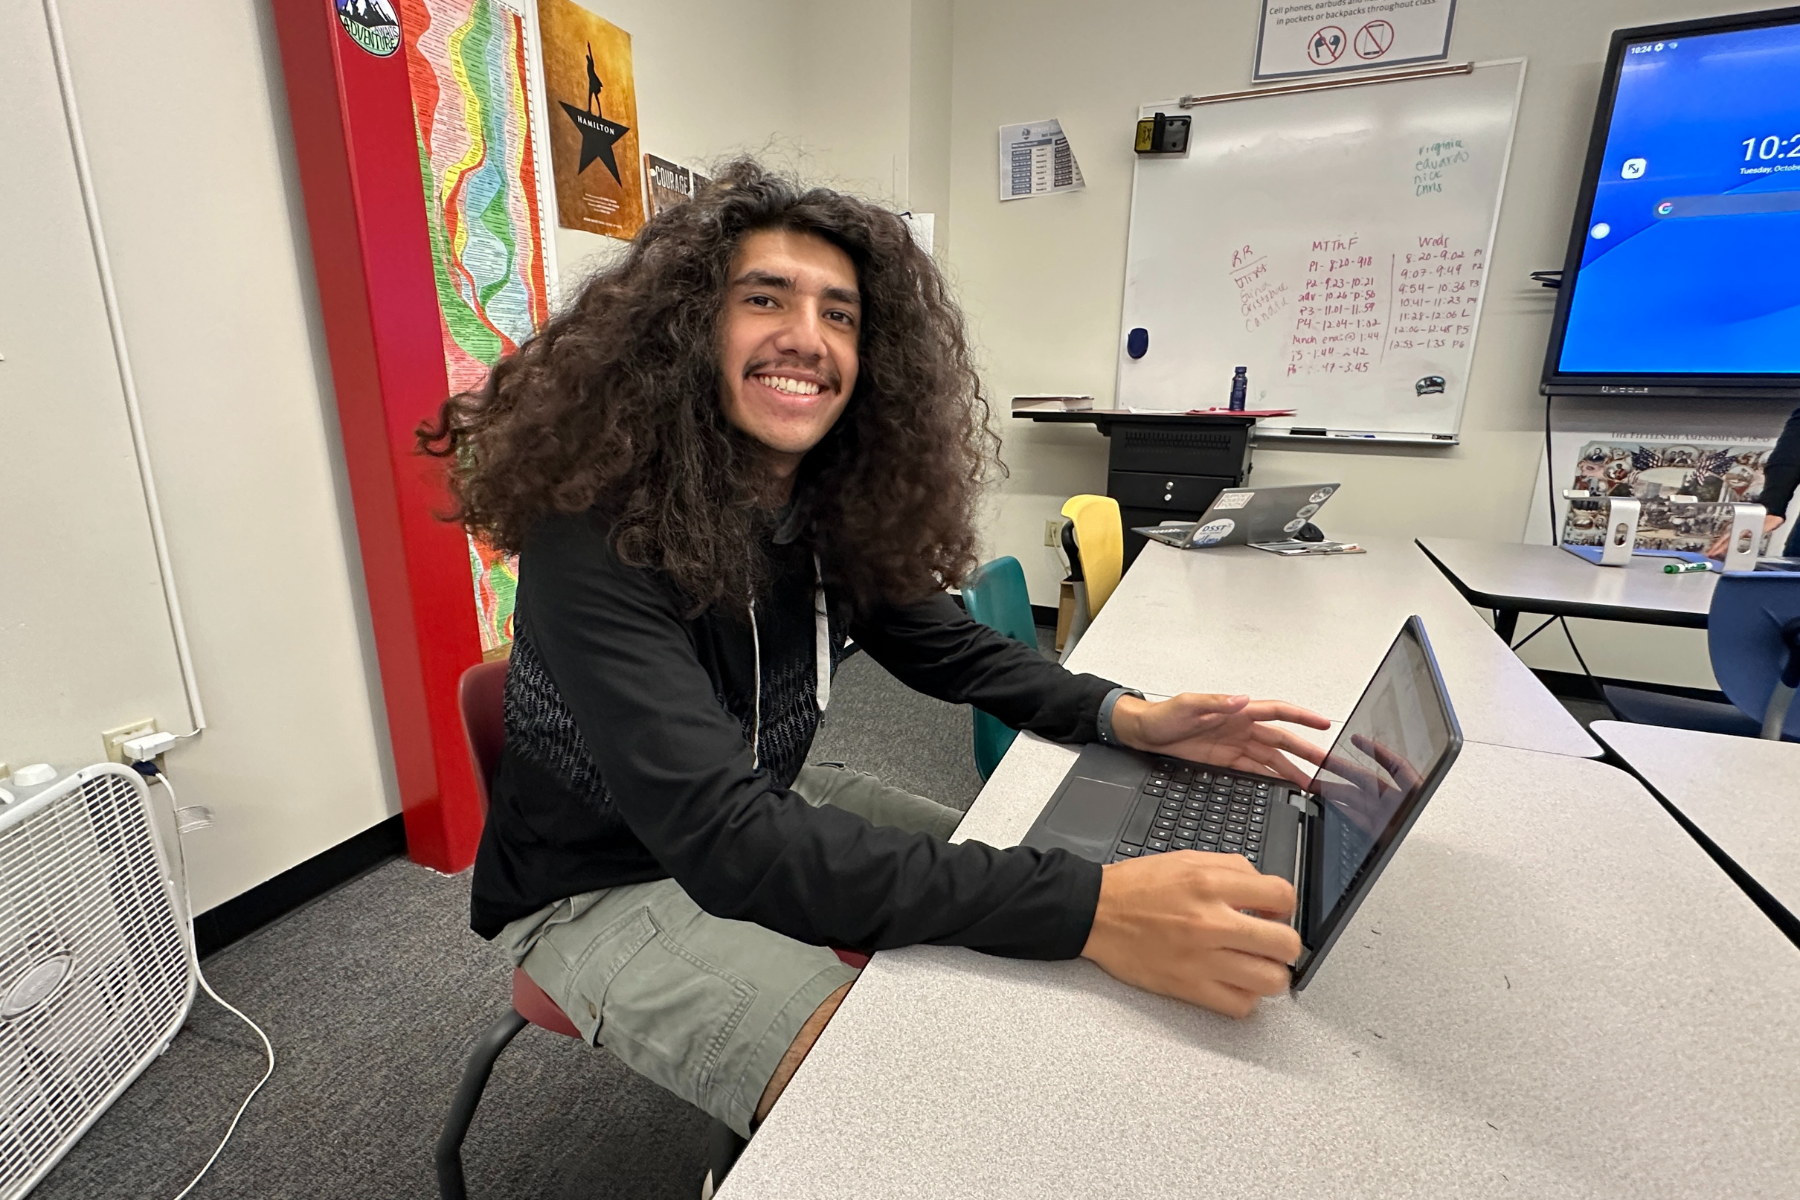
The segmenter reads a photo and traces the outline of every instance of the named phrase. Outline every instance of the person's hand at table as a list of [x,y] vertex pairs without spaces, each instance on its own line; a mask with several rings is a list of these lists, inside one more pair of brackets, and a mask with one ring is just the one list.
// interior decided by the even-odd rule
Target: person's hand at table
[[[1706,557],[1721,560],[1726,556],[1730,539],[1730,530],[1719,535],[1707,549]],[[1785,517],[1780,514],[1767,514],[1763,524],[1763,534],[1765,538],[1784,523]]]
[[1277,776],[1303,787],[1312,779],[1287,754],[1316,765],[1323,761],[1324,752],[1312,742],[1272,723],[1283,722],[1324,730],[1330,723],[1318,714],[1284,701],[1253,701],[1245,695],[1186,693],[1155,703],[1127,695],[1118,699],[1112,714],[1113,733],[1120,742],[1140,750],[1219,767]]
[[1105,865],[1093,924],[1082,954],[1120,981],[1238,1018],[1250,1016],[1263,996],[1278,994],[1290,985],[1290,965],[1302,951],[1299,935],[1285,922],[1295,909],[1295,889],[1281,877],[1260,873],[1241,855],[1177,851]]

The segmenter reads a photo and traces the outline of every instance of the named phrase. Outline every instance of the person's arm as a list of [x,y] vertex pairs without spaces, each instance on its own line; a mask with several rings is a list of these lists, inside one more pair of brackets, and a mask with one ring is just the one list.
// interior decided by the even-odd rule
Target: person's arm
[[[1800,409],[1796,409],[1786,423],[1764,467],[1764,485],[1758,501],[1766,510],[1762,533],[1766,536],[1784,524],[1786,511],[1800,482]],[[1706,551],[1708,557],[1722,560],[1727,552],[1730,535],[1729,528],[1718,536]]]
[[1765,465],[1765,480],[1760,501],[1771,516],[1783,519],[1800,481],[1800,409],[1796,409],[1786,423]]
[[677,600],[653,574],[621,565],[602,528],[587,516],[549,518],[532,534],[521,557],[519,615],[574,717],[625,823],[699,906],[716,916],[752,921],[802,941],[874,950],[925,942],[962,945],[1017,958],[1067,958],[1079,955],[1088,939],[1100,890],[1101,867],[1061,851],[1000,850],[976,842],[949,846],[928,836],[879,827],[840,808],[812,806],[753,766],[752,750],[737,719],[725,710],[697,656]]
[[1077,675],[1046,659],[1039,650],[975,621],[945,593],[915,604],[887,606],[851,623],[850,633],[871,657],[908,687],[945,702],[974,705],[1012,727],[1068,744],[1096,740],[1096,716],[1101,702],[1117,685],[1094,675]]

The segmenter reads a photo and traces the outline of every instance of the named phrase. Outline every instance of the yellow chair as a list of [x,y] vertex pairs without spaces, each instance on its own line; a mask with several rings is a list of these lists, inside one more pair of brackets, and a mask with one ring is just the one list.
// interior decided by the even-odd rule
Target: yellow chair
[[1101,611],[1120,581],[1123,567],[1123,538],[1122,519],[1118,503],[1111,497],[1095,495],[1076,495],[1067,501],[1061,511],[1071,521],[1076,552],[1070,557],[1075,594],[1075,610],[1063,652],[1065,656],[1072,650],[1087,626]]

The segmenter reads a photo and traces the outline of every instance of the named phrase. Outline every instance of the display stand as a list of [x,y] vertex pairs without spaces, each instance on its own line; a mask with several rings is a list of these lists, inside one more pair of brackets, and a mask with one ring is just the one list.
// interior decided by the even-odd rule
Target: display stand
[[1148,540],[1132,528],[1173,520],[1197,520],[1222,489],[1244,485],[1250,473],[1250,435],[1257,418],[1240,414],[1149,413],[1099,409],[1063,410],[1036,408],[1013,412],[1013,417],[1054,424],[1092,424],[1110,441],[1107,494],[1119,502],[1123,522],[1125,563],[1129,567]]

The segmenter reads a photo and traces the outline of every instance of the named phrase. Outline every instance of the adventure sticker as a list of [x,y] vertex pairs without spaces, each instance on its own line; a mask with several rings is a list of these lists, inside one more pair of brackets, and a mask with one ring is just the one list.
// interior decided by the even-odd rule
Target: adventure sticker
[[387,0],[335,0],[336,13],[345,31],[366,52],[379,57],[386,57],[394,54],[400,43],[400,25]]

